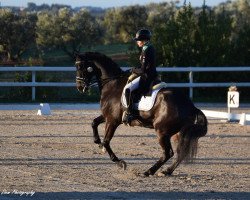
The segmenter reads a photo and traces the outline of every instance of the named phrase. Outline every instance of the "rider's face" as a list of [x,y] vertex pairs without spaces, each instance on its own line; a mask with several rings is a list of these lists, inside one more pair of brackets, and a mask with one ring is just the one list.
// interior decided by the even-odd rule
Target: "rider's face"
[[137,41],[137,45],[140,47],[142,47],[145,43],[145,41]]

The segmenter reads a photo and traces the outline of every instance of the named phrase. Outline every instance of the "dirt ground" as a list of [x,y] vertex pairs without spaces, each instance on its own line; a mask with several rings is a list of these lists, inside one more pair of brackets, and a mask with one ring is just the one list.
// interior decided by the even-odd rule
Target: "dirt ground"
[[[199,140],[198,156],[193,164],[182,164],[174,171],[173,175],[164,177],[156,175],[148,177],[141,177],[136,174],[147,170],[162,154],[155,134],[153,130],[137,127],[133,128],[122,125],[118,128],[112,141],[111,146],[118,157],[124,159],[127,163],[127,170],[123,171],[111,162],[107,154],[103,154],[97,145],[93,144],[91,124],[92,120],[99,114],[99,110],[84,110],[80,111],[70,110],[53,110],[51,116],[37,116],[36,111],[0,111],[0,196],[0,200],[21,199],[250,199],[250,126],[242,126],[237,123],[225,123],[218,120],[209,120],[208,134]],[[100,135],[103,136],[104,125],[99,128]],[[167,169],[168,161],[161,170]]]

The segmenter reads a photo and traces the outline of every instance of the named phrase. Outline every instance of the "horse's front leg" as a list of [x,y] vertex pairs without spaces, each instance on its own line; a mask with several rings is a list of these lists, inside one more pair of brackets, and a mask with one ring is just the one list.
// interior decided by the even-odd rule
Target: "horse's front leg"
[[98,131],[98,127],[101,123],[105,122],[105,117],[104,119],[103,115],[101,115],[99,116],[93,120],[92,125],[91,123],[93,131],[94,143],[99,144],[100,148],[101,146],[102,148],[101,141]]
[[103,145],[106,150],[108,153],[110,157],[110,159],[118,165],[118,167],[123,168],[125,170],[127,165],[125,161],[121,160],[117,157],[113,151],[110,146],[110,142],[114,135],[115,131],[120,124],[121,123],[111,123],[107,122],[106,125],[105,130],[105,134],[103,142]]

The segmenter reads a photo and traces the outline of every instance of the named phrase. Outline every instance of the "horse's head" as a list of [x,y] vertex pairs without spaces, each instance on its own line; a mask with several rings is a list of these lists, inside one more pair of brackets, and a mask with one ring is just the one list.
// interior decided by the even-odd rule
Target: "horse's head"
[[83,54],[77,54],[76,56],[76,60],[75,64],[76,68],[76,85],[79,92],[85,93],[88,89],[91,84],[91,81],[95,73],[96,68],[94,63],[92,61],[88,60],[86,56]]

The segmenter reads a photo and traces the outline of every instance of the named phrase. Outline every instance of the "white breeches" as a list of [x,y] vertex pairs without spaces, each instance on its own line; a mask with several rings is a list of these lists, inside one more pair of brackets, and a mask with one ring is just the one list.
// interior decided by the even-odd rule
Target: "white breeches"
[[123,92],[125,93],[126,89],[129,89],[130,91],[131,92],[138,88],[139,86],[139,82],[141,77],[138,77],[131,82],[127,84],[124,88]]

